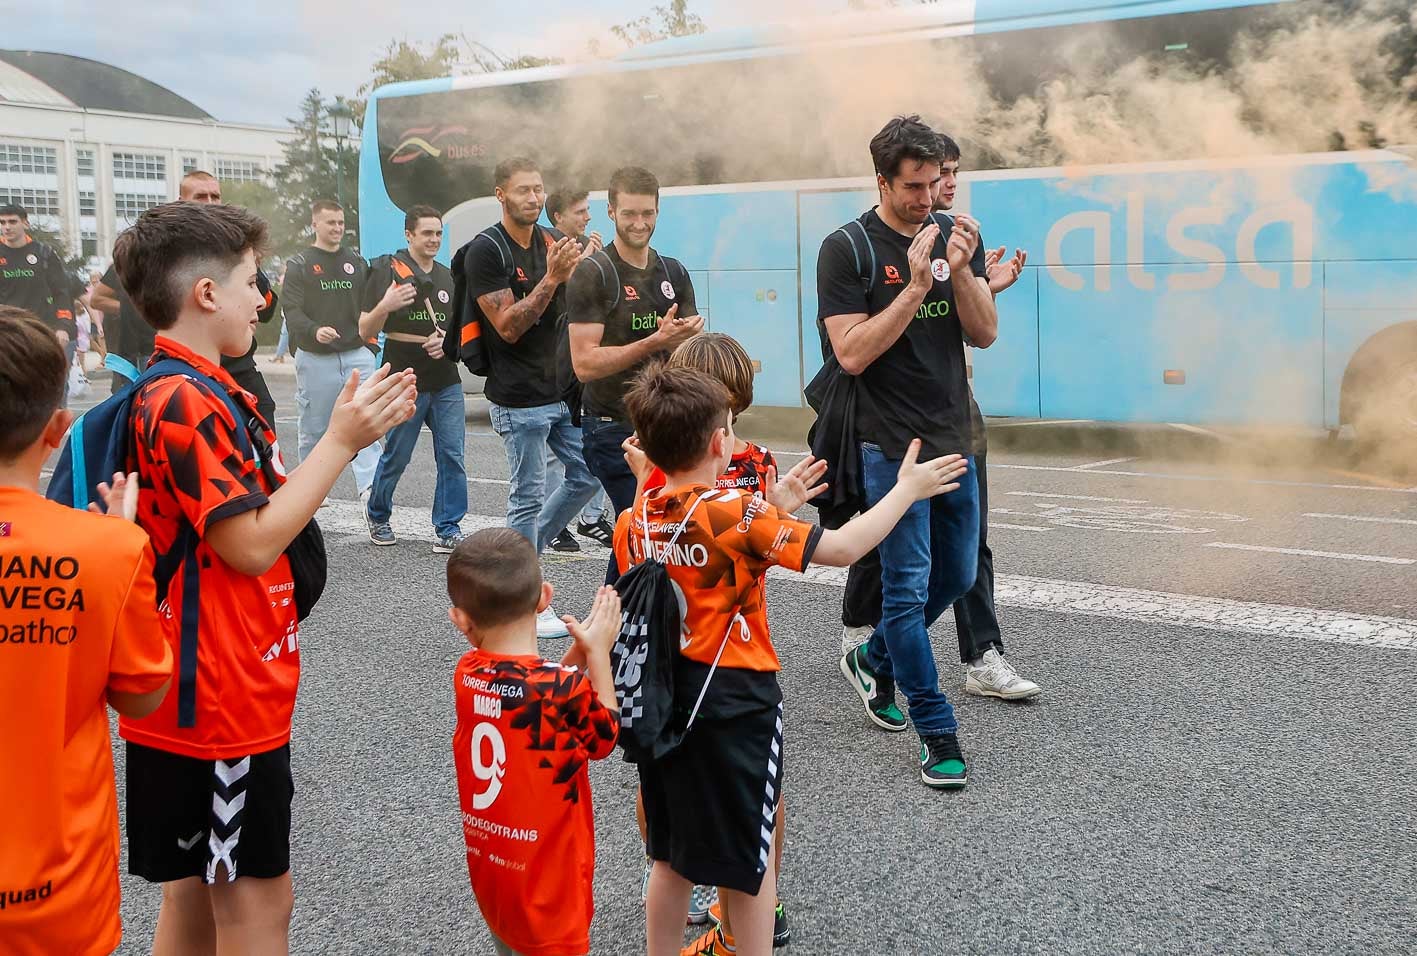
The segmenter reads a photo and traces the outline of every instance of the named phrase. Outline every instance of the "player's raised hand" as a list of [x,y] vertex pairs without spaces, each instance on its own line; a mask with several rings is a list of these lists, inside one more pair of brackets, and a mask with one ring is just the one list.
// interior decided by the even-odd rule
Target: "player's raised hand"
[[767,501],[779,510],[791,514],[808,502],[828,490],[828,485],[822,481],[828,467],[827,461],[808,456],[779,478],[775,466],[769,466],[767,473],[768,490],[765,496]]
[[918,460],[921,444],[920,439],[914,439],[910,444],[899,468],[897,483],[909,490],[916,500],[921,500],[957,490],[960,486],[958,480],[968,471],[968,461],[962,456],[957,454],[943,456],[924,462]]
[[93,513],[113,515],[133,522],[136,518],[139,494],[138,474],[135,472],[126,474],[114,473],[111,484],[103,481],[96,487],[103,504],[103,508],[96,502],[90,502],[87,510]]
[[562,237],[552,245],[547,254],[547,275],[554,282],[562,284],[568,281],[579,263],[582,255],[580,245],[571,237]]
[[932,221],[919,231],[912,241],[907,253],[907,259],[910,270],[910,284],[918,290],[929,290],[934,280],[932,269],[931,254],[940,232],[938,225]]

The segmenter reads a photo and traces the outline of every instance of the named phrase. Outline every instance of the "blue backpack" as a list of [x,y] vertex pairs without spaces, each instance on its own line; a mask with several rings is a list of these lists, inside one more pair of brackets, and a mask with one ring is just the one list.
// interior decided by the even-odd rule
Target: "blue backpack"
[[[74,421],[47,490],[48,499],[83,510],[92,502],[102,504],[96,485],[130,469],[133,432],[133,400],[138,388],[154,380],[174,375],[186,375],[224,401],[239,424],[247,421],[223,386],[185,362],[168,358],[155,363],[137,376],[136,380]],[[171,582],[180,568],[182,572],[183,615],[180,624],[180,654],[178,682],[178,727],[195,726],[197,667],[197,643],[200,606],[199,562],[194,559],[199,539],[191,525],[184,521],[169,552],[156,555],[154,572],[159,606],[166,600]],[[248,425],[236,430],[243,454],[254,455]]]

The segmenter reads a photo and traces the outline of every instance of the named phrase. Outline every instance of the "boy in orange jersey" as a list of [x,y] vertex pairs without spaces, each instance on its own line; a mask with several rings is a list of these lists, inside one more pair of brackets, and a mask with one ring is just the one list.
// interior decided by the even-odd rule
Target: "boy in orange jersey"
[[159,554],[182,556],[163,603],[178,664],[172,689],[156,712],[145,718],[119,721],[125,741],[129,872],[164,887],[152,951],[157,955],[226,952],[279,956],[287,952],[293,898],[289,868],[293,786],[289,744],[300,666],[295,580],[287,549],[304,529],[352,456],[412,414],[416,393],[412,373],[377,372],[361,385],[357,372],[346,382],[323,438],[287,479],[272,424],[260,417],[255,396],[243,390],[220,365],[221,357],[247,354],[264,298],[258,287],[256,261],[267,237],[264,221],[237,206],[176,202],[149,209],[116,241],[115,271],[138,312],[157,332],[153,362],[172,358],[193,371],[152,379],[139,386],[132,399],[134,468],[142,489],[138,519]]
[[0,306],[0,480],[0,724],[15,731],[0,735],[0,780],[4,781],[6,809],[0,820],[0,950],[10,956],[110,954],[120,942],[117,808],[106,704],[125,715],[138,718],[156,709],[169,685],[174,661],[157,614],[153,555],[145,533],[133,523],[138,483],[118,475],[108,500],[115,517],[86,514],[46,500],[38,493],[41,469],[48,455],[62,444],[73,415],[61,409],[67,378],[65,351],[48,328],[27,311]]
[[612,587],[599,588],[590,614],[582,623],[563,619],[575,644],[559,664],[542,659],[537,648],[537,616],[552,603],[552,587],[543,581],[535,548],[520,532],[501,528],[482,530],[457,545],[446,567],[451,620],[473,646],[458,663],[454,679],[457,721],[453,744],[470,878],[476,899],[493,935],[498,953],[528,956],[579,956],[589,951],[589,929],[593,912],[594,830],[587,762],[609,756],[615,745],[620,720],[608,653],[620,631],[620,599]]
[[772,949],[776,887],[773,865],[777,802],[782,788],[782,699],[775,673],[781,668],[768,633],[761,580],[772,565],[803,571],[809,563],[847,566],[879,543],[914,502],[953,490],[966,467],[958,454],[920,463],[915,441],[903,459],[896,487],[874,507],[836,531],[827,531],[783,513],[760,496],[714,486],[731,461],[735,445],[729,392],[721,382],[693,368],[646,368],[626,397],[626,407],[643,452],[666,475],[663,488],[643,491],[616,525],[615,562],[624,571],[651,554],[663,561],[684,602],[680,652],[674,666],[674,702],[697,702],[697,718],[677,748],[661,759],[638,764],[653,866],[647,897],[647,948],[650,956],[678,954],[693,885],[718,885],[725,917],[732,922],[734,941],[716,933],[697,948],[701,952],[766,956]]

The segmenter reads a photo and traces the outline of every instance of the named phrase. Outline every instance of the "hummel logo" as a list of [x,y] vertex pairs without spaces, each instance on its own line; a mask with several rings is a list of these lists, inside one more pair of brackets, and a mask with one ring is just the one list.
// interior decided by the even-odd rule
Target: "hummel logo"
[[205,834],[206,830],[200,830],[189,839],[185,841],[179,838],[177,843],[181,850],[188,851],[192,849]]

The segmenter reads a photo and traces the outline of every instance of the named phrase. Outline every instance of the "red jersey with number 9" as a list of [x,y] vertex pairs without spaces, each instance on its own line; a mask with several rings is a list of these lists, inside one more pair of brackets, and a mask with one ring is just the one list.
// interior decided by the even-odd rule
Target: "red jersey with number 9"
[[454,677],[457,720],[453,745],[470,879],[479,906],[492,932],[510,948],[527,956],[559,956],[589,952],[589,928],[593,914],[594,826],[587,762],[609,756],[618,737],[618,713],[600,702],[586,673],[533,656],[495,655],[475,648],[460,659]]

